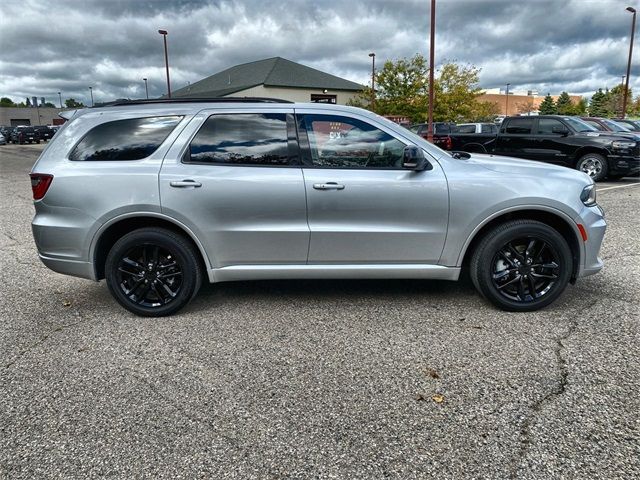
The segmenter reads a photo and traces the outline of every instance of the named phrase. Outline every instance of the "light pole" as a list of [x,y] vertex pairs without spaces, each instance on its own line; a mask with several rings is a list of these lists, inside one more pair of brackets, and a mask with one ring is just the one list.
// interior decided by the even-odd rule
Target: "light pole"
[[61,92],[57,92],[59,96],[60,109],[61,108],[62,110],[63,106],[62,105]]
[[374,110],[375,106],[375,57],[375,53],[371,52],[368,56],[372,58],[372,69],[371,78],[372,90],[371,103],[371,107],[372,111]]
[[165,64],[166,68],[167,86],[168,98],[171,98],[171,89],[170,85],[169,66],[168,59],[167,38],[167,34],[168,34],[167,30],[163,30],[161,29],[157,32],[162,35],[164,40],[164,44]]
[[506,86],[506,96],[505,111],[505,115],[507,116],[509,115],[508,110],[508,101],[509,89],[510,83],[507,83]]
[[636,10],[632,7],[628,7],[625,9],[633,14],[632,21],[631,33],[629,51],[628,63],[627,68],[625,88],[623,98],[623,102],[622,113],[621,118],[625,118],[629,87],[629,81],[632,56],[634,36],[636,19]]
[[147,78],[143,78],[143,79],[145,85],[146,99],[149,99],[148,88]]
[[90,92],[91,101],[91,105],[92,107],[94,106],[94,102],[92,90],[92,86],[87,87],[89,88]]
[[427,139],[429,142],[433,142],[433,121],[434,87],[434,69],[435,47],[435,20],[436,0],[431,0],[430,29],[430,49],[429,82],[429,95],[428,118],[428,124]]

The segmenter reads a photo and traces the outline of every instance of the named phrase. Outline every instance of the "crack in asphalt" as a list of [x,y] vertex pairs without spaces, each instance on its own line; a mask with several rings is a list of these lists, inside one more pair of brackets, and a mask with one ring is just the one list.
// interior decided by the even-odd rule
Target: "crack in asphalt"
[[569,324],[567,329],[562,335],[551,338],[554,342],[553,351],[556,362],[556,367],[559,371],[559,377],[556,385],[548,392],[529,407],[530,413],[524,420],[520,429],[520,433],[521,439],[519,452],[513,464],[513,468],[509,476],[510,479],[517,479],[520,465],[527,455],[533,442],[531,436],[531,429],[544,406],[565,393],[569,377],[569,371],[566,360],[562,353],[565,348],[564,342],[574,333],[578,326],[578,319],[581,313],[594,307],[599,302],[596,300],[572,314],[568,319]]
[[4,365],[4,369],[8,369],[17,363],[22,357],[47,341],[50,337],[59,332],[84,322],[86,320],[80,316],[80,320],[74,323],[68,324],[58,325],[49,332],[43,336],[35,342],[29,345],[24,349],[20,351],[16,357],[8,363]]

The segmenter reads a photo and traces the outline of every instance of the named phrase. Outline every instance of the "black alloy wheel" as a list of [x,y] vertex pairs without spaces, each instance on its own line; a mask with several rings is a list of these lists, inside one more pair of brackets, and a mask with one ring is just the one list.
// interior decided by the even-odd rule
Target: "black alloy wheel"
[[499,225],[486,233],[473,252],[469,266],[469,272],[474,285],[479,292],[496,306],[509,311],[533,311],[549,305],[561,294],[566,287],[573,271],[573,257],[567,241],[558,231],[546,224],[533,220],[512,220]]
[[161,228],[142,228],[126,234],[116,242],[109,252],[105,265],[105,276],[108,288],[113,296],[123,307],[140,316],[160,316],[171,315],[185,306],[196,294],[202,282],[202,270],[199,259],[199,254],[192,243],[185,237],[172,231]]

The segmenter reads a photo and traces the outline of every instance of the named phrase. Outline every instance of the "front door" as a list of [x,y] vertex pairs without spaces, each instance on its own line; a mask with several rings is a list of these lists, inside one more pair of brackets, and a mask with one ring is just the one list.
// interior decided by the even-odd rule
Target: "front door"
[[236,111],[214,111],[202,113],[196,116],[181,135],[182,144],[174,144],[165,158],[159,178],[162,211],[187,225],[204,244],[213,267],[247,264],[305,264],[307,259],[309,236],[303,175],[299,162],[294,120],[292,109],[270,109],[266,110]]
[[438,163],[431,158],[433,169],[417,172],[402,168],[402,154],[407,142],[393,136],[393,132],[381,124],[374,125],[369,119],[341,114],[327,114],[295,109],[301,148],[304,154],[304,174],[308,208],[308,220],[311,233],[308,264],[437,264],[443,248],[448,220],[448,197],[446,180]]

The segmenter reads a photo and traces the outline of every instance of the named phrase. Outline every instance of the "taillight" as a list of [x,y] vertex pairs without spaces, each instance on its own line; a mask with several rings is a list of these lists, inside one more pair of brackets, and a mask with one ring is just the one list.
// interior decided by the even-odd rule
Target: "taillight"
[[447,136],[445,140],[445,149],[447,150],[451,150],[452,148],[452,140],[450,136]]
[[33,197],[34,200],[38,200],[42,199],[45,195],[53,179],[53,175],[45,174],[33,173],[30,174]]

